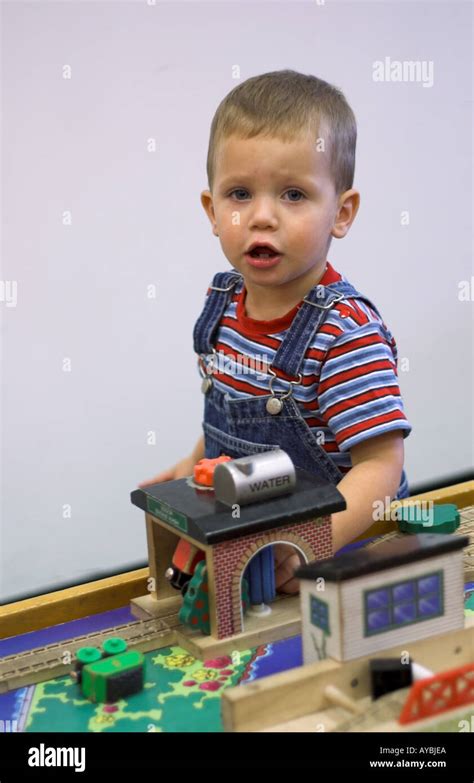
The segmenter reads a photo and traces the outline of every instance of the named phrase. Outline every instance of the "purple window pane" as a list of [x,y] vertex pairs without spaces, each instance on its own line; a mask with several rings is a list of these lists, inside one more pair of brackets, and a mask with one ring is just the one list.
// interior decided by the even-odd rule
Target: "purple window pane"
[[388,609],[377,611],[369,612],[367,616],[368,629],[369,631],[378,630],[388,626],[390,622],[389,613]]
[[393,598],[395,602],[398,602],[406,600],[413,600],[415,597],[415,586],[414,582],[406,582],[401,584],[400,584],[393,587]]
[[398,625],[399,624],[404,624],[409,622],[413,622],[416,618],[415,602],[411,602],[394,606],[394,623]]
[[427,593],[437,592],[440,588],[440,582],[438,574],[434,574],[420,579],[418,581],[418,587],[419,595],[423,595]]
[[439,615],[441,612],[441,606],[440,597],[438,593],[433,595],[424,597],[419,599],[418,603],[419,611],[419,616],[425,617],[435,615]]
[[389,600],[388,592],[387,588],[382,590],[375,590],[368,593],[367,598],[367,608],[370,610],[379,609],[379,608],[388,606]]

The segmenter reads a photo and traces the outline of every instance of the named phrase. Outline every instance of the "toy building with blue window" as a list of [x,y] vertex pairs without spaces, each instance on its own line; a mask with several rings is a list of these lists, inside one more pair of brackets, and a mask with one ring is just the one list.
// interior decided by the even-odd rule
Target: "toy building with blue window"
[[441,534],[423,534],[394,539],[378,546],[345,553],[338,557],[301,566],[295,574],[300,580],[300,591],[304,664],[329,657],[342,662],[369,655],[388,648],[464,628],[463,579],[463,549],[468,543],[467,537]]

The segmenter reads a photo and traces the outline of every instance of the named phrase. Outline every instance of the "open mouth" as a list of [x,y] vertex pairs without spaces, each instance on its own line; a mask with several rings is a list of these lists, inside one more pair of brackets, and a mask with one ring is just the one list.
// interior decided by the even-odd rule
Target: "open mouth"
[[268,259],[273,258],[281,254],[266,245],[258,245],[253,248],[248,254],[254,258]]

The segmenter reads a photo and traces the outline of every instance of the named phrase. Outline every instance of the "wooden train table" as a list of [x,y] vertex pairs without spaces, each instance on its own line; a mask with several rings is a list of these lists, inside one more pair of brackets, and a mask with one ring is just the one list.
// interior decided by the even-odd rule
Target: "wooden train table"
[[[176,613],[145,621],[137,620],[130,611],[130,601],[146,592],[149,568],[143,569],[19,602],[0,608],[0,727],[5,731],[32,732],[174,732],[218,732],[224,730],[221,712],[222,694],[231,686],[242,688],[269,675],[300,667],[302,663],[301,636],[296,636],[200,661],[175,644],[173,628],[177,621]],[[83,697],[76,682],[70,676],[75,652],[82,646],[98,646],[109,636],[119,636],[127,640],[128,647],[143,651],[146,661],[145,685],[142,691],[113,704],[93,703]],[[460,533],[474,533],[474,482],[466,482],[410,498],[410,500],[431,500],[436,503],[456,503],[461,513]],[[471,546],[465,553],[465,579],[466,615],[474,615],[474,535]],[[356,546],[371,544],[382,535],[395,535],[395,524],[387,534],[387,524],[376,523]]]

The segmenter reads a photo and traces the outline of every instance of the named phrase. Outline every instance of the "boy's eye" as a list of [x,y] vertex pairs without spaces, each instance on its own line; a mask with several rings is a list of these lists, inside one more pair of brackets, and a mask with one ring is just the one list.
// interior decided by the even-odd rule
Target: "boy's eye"
[[[234,194],[238,194],[238,193],[242,194],[249,194],[247,193],[249,192],[242,188],[239,188],[234,190],[229,193],[229,196],[233,196]],[[241,200],[238,198],[237,196],[237,200]],[[245,195],[244,196],[245,199]]]
[[[296,196],[300,196],[303,198],[304,198],[304,194],[300,191],[296,189],[291,189],[287,191],[287,194],[296,194]],[[301,199],[295,199],[291,198],[288,200],[292,201],[296,201],[295,200],[299,201]]]

